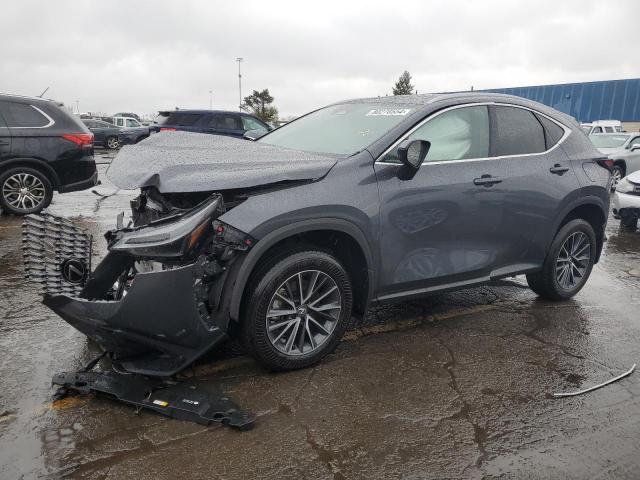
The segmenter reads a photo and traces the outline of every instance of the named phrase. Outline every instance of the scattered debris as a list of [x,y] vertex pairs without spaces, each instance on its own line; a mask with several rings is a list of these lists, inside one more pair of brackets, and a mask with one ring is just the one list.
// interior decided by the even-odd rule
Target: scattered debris
[[254,418],[249,413],[242,411],[218,388],[210,385],[199,385],[194,381],[182,382],[154,379],[140,375],[122,374],[111,371],[98,372],[88,371],[79,371],[59,374],[53,377],[52,383],[61,386],[64,392],[73,391],[83,394],[96,393],[106,395],[136,407],[149,409],[169,417],[205,425],[220,423],[241,430],[247,430],[253,428]]
[[620,375],[600,384],[578,391],[574,392],[560,393],[554,393],[553,396],[556,397],[562,397],[575,396],[583,394],[600,388],[607,385],[615,382],[631,374],[635,369],[637,364],[633,364],[633,366],[626,372]]

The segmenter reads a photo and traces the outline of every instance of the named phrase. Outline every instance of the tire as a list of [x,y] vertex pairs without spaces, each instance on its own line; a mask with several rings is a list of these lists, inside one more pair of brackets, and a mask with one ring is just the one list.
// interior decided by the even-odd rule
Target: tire
[[[595,262],[597,245],[594,231],[590,224],[582,219],[574,219],[565,224],[557,233],[548,252],[541,271],[526,275],[527,281],[531,289],[541,297],[552,300],[565,300],[571,298],[579,292],[587,281]],[[588,244],[588,255],[581,250]],[[575,251],[571,251],[572,246],[575,246]],[[572,276],[576,283],[571,283]],[[582,276],[577,279],[579,271]],[[585,242],[576,245],[578,241]],[[562,260],[569,257],[569,261]],[[570,244],[572,237],[574,243]]]
[[638,222],[638,217],[628,216],[625,215],[620,217],[620,223],[621,227],[624,231],[631,232],[635,232],[637,228]]
[[[0,175],[0,207],[4,212],[15,215],[24,215],[38,213],[50,205],[53,195],[53,188],[51,183],[47,177],[39,171],[28,167],[14,167]],[[24,195],[25,191],[29,195]]]
[[614,165],[611,171],[612,179],[612,183],[611,187],[612,191],[614,190],[618,183],[625,175],[624,169],[621,165],[617,164],[615,165]]
[[[328,253],[311,249],[286,252],[259,268],[250,283],[242,319],[241,332],[242,340],[248,352],[263,366],[269,370],[280,371],[299,369],[315,364],[335,349],[350,322],[352,309],[352,287],[348,274],[340,263]],[[281,312],[268,318],[268,312]]]
[[106,149],[108,149],[112,150],[116,149],[120,146],[118,138],[115,136],[110,136],[105,139],[104,145]]

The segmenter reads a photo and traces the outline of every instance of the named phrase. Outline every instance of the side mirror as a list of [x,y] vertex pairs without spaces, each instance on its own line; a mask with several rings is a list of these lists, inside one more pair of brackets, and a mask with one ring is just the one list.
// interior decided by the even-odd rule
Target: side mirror
[[632,151],[640,150],[640,144],[636,143],[635,143],[631,146],[631,151],[634,152]]
[[263,136],[268,132],[264,130],[260,129],[252,129],[254,130],[249,130],[244,133],[243,137],[246,139],[255,141]]
[[430,148],[430,142],[423,140],[405,140],[398,148],[398,156],[400,160],[405,166],[414,171],[418,170],[425,159]]

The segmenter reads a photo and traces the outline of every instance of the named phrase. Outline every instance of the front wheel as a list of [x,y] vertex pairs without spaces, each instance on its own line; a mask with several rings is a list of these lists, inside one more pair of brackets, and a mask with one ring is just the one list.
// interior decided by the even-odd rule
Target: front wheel
[[336,258],[325,252],[309,250],[295,252],[279,257],[259,270],[251,283],[245,305],[242,328],[243,339],[248,351],[264,366],[273,371],[304,368],[317,363],[334,349],[348,326],[352,309],[352,288],[348,274]]
[[591,225],[583,219],[575,219],[570,221],[559,230],[551,245],[541,271],[526,275],[527,281],[531,289],[540,296],[553,300],[564,300],[572,297],[580,291],[589,277],[595,261],[597,247],[595,234]]
[[611,186],[612,192],[616,187],[620,181],[624,176],[624,171],[621,165],[616,164],[612,169],[611,173],[612,177],[612,182]]

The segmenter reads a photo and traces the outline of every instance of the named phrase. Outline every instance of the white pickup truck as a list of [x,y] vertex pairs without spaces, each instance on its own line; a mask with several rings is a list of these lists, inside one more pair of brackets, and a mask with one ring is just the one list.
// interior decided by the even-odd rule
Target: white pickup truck
[[619,133],[624,131],[622,127],[622,123],[617,120],[599,120],[591,123],[582,123],[581,126],[584,131],[588,135],[599,133]]

